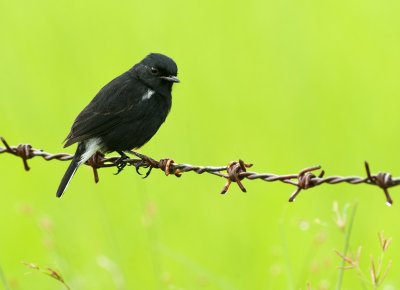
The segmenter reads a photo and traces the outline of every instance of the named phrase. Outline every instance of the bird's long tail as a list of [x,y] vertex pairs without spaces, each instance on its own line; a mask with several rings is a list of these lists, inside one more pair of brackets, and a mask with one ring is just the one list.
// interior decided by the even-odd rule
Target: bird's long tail
[[83,143],[79,143],[75,154],[69,166],[62,179],[57,191],[56,195],[57,197],[61,197],[75,173],[81,163],[82,155],[85,151],[85,144]]

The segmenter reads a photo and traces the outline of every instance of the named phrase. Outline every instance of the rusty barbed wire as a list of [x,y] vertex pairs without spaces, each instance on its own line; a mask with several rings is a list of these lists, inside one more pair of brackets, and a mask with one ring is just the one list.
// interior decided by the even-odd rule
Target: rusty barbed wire
[[[141,175],[140,168],[148,169],[143,178],[147,178],[154,168],[164,171],[166,175],[174,175],[179,178],[183,173],[192,171],[198,174],[206,173],[225,178],[227,180],[220,193],[224,194],[229,190],[231,183],[236,183],[243,193],[247,191],[243,184],[244,179],[251,180],[260,179],[267,182],[273,182],[278,181],[292,185],[296,187],[295,191],[291,194],[288,201],[293,202],[300,192],[323,184],[336,184],[340,183],[359,184],[367,184],[376,186],[382,189],[385,195],[387,205],[392,205],[393,201],[389,193],[388,189],[400,184],[400,177],[392,177],[391,173],[381,172],[372,175],[369,165],[365,160],[366,177],[352,176],[334,176],[324,177],[325,172],[319,165],[306,168],[295,174],[279,175],[271,173],[261,173],[246,171],[254,164],[246,163],[242,160],[234,161],[225,166],[199,166],[188,164],[177,164],[171,159],[163,159],[157,160],[137,152],[131,151],[129,153],[136,156],[139,159],[127,159],[123,160],[124,163],[135,167],[137,173]],[[73,155],[65,153],[52,154],[35,148],[28,144],[22,144],[15,146],[10,146],[2,136],[0,138],[5,147],[0,147],[0,153],[8,153],[21,158],[26,171],[30,170],[27,160],[37,156],[41,157],[47,161],[52,160],[68,161],[72,159]],[[84,164],[92,167],[94,176],[95,183],[99,182],[98,168],[114,167],[119,157],[105,157],[102,153],[97,153]],[[321,170],[318,174],[314,172]]]

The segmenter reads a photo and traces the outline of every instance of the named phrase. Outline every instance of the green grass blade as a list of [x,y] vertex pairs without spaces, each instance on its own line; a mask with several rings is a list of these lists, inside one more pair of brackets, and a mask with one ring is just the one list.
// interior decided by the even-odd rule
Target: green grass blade
[[[352,230],[358,203],[355,203],[352,208],[351,214],[345,234],[344,247],[342,254],[345,256],[347,255],[350,243],[350,238]],[[343,259],[342,258],[341,263],[339,269],[338,278],[336,288],[336,290],[340,290],[342,285],[345,267],[345,260]]]

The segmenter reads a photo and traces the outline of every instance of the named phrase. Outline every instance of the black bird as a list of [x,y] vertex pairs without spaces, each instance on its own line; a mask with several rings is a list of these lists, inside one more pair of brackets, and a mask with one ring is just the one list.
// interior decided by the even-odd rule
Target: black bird
[[73,159],[61,181],[56,196],[60,198],[80,164],[85,162],[98,151],[104,153],[115,151],[121,155],[120,161],[129,157],[123,152],[141,147],[152,138],[166,118],[171,108],[171,92],[173,83],[178,82],[177,73],[177,65],[172,59],[164,55],[156,53],[151,53],[133,67],[104,86],[76,118],[66,139],[65,147],[78,143],[77,149]]

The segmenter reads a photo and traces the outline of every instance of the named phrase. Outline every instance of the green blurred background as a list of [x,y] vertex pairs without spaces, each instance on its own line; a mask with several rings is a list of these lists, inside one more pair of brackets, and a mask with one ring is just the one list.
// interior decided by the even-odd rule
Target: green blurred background
[[[390,171],[395,177],[400,175],[399,139],[400,43],[400,2],[395,0],[309,1],[107,1],[1,1],[0,6],[0,99],[0,133],[11,144],[27,143],[50,152],[74,152],[74,148],[63,149],[61,144],[76,116],[104,84],[129,68],[150,52],[160,52],[170,56],[178,63],[180,83],[174,87],[172,112],[158,134],[140,151],[155,158],[172,157],[176,162],[203,165],[224,165],[239,158],[255,164],[253,170],[260,172],[295,173],[307,166],[321,164],[329,175],[364,175],[363,160],[369,160],[373,171]],[[332,206],[333,202],[359,204],[349,245],[352,252],[362,245],[361,267],[369,278],[370,255],[377,257],[380,253],[377,235],[382,229],[394,241],[385,258],[393,260],[393,266],[382,288],[387,290],[400,288],[399,220],[400,216],[398,188],[391,189],[395,203],[392,208],[386,207],[382,190],[364,185],[326,185],[303,192],[294,204],[286,202],[294,187],[285,184],[245,181],[248,192],[243,194],[234,184],[226,195],[218,195],[225,181],[217,177],[187,173],[182,178],[166,177],[159,170],[143,181],[131,168],[114,177],[115,168],[100,170],[100,184],[94,184],[91,169],[87,167],[79,169],[63,199],[55,199],[55,190],[67,166],[67,162],[46,162],[38,158],[30,161],[31,171],[25,173],[20,159],[2,154],[0,158],[0,265],[6,281],[0,284],[0,289],[63,289],[60,283],[22,265],[22,260],[58,270],[73,290],[86,289],[219,289],[223,290],[256,289],[305,289],[308,281],[313,289],[335,289],[340,258],[333,252],[344,248],[344,235],[336,225]],[[344,276],[343,289],[372,289],[370,284],[363,288],[355,270],[347,270]]]

